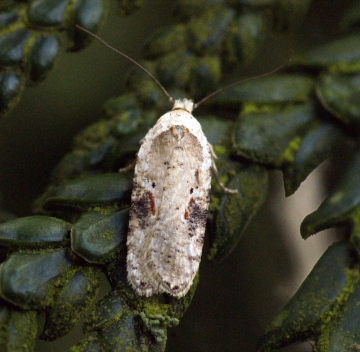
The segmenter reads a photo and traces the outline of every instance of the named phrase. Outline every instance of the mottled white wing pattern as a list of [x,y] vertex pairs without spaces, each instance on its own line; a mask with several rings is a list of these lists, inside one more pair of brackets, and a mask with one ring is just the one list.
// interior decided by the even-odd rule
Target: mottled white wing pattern
[[182,297],[188,292],[200,263],[210,195],[212,158],[210,147],[198,121],[191,115],[193,102],[185,99],[175,102],[174,109],[162,116],[144,138],[136,162],[130,214],[129,231],[127,241],[128,252],[127,257],[128,280],[138,294],[148,296],[165,292],[176,297]]

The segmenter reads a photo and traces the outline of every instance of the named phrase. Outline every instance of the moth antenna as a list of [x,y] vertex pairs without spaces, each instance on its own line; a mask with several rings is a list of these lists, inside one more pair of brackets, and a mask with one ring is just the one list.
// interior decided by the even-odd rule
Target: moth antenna
[[257,79],[271,75],[275,73],[285,67],[291,59],[291,58],[293,54],[293,50],[291,48],[289,58],[279,66],[271,71],[269,72],[252,77],[246,78],[242,80],[238,81],[226,86],[219,89],[206,96],[198,102],[194,104],[194,109],[207,100],[215,95],[216,95],[224,90],[245,82]]
[[174,100],[167,91],[164,87],[154,75],[152,74],[144,67],[136,61],[124,53],[115,48],[102,39],[102,38],[88,30],[78,25],[76,25],[76,27],[90,35],[99,41],[104,45],[113,51],[121,55],[134,64],[139,68],[148,74],[162,90],[172,103]]

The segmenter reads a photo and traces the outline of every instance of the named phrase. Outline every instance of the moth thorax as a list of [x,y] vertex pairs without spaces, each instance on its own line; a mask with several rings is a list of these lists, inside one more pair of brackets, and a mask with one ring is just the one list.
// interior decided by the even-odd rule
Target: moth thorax
[[174,137],[175,137],[179,140],[184,137],[185,134],[189,133],[188,127],[187,129],[186,127],[179,125],[174,125],[176,126],[171,126],[171,132]]
[[182,109],[190,113],[192,113],[192,112],[194,108],[194,104],[193,100],[190,100],[185,98],[183,99],[176,99],[173,106],[172,110],[178,109]]

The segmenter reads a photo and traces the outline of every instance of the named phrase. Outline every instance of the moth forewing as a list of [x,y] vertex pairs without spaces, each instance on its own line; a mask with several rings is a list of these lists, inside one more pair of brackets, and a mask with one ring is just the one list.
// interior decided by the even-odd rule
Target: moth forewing
[[164,292],[177,297],[182,297],[188,292],[200,263],[210,195],[212,159],[210,147],[198,121],[191,115],[193,101],[186,100],[176,100],[173,109],[161,117],[144,138],[137,157],[131,203],[129,231],[127,242],[128,249],[127,268],[129,282],[139,295],[148,296]]

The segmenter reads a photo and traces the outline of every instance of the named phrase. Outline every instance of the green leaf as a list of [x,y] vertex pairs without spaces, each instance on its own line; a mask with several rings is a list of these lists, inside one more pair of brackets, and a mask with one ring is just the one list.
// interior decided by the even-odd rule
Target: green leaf
[[37,309],[42,308],[48,305],[50,301],[54,284],[54,279],[61,275],[73,265],[68,258],[65,249],[61,249],[42,253],[14,253],[4,262],[0,266],[0,296],[4,299],[23,309]]
[[236,127],[233,132],[233,146],[237,154],[252,160],[279,168],[286,162],[290,161],[293,157],[294,151],[298,149],[301,140],[311,125],[315,117],[315,110],[313,104],[304,104],[300,105],[290,105],[283,107],[272,106],[264,110],[244,112]]
[[211,115],[202,115],[197,118],[201,125],[204,133],[209,143],[215,147],[220,146],[228,142],[229,129],[232,125],[227,121]]
[[35,346],[38,328],[37,317],[37,312],[33,310],[23,311],[14,308],[2,301],[0,305],[0,350],[6,352],[21,351],[28,352],[33,351]]
[[[0,73],[0,112],[4,114],[11,110],[19,100],[22,89],[24,84],[30,85],[42,81],[53,66],[61,44],[66,42],[68,50],[81,50],[89,41],[89,36],[73,25],[78,24],[93,32],[97,30],[101,21],[104,17],[108,6],[108,0],[75,0],[71,2],[67,0],[35,0],[17,2],[11,1],[12,5],[8,4],[2,5],[0,15],[0,65],[2,69]],[[59,41],[64,32],[68,35],[68,40]]]
[[223,60],[230,66],[241,64],[245,64],[251,61],[255,56],[265,39],[265,29],[266,31],[265,19],[262,13],[256,13],[253,12],[249,13],[243,13],[239,16],[234,18],[224,40],[224,49]]
[[17,73],[9,71],[10,72],[5,72],[0,74],[0,113],[4,114],[9,111],[12,107],[16,105],[20,98],[20,95],[24,87],[24,82],[21,76]]
[[185,91],[189,85],[191,80],[191,74],[196,64],[196,60],[195,55],[186,51],[182,52],[176,51],[159,58],[156,62],[156,76],[161,82],[165,87],[175,87]]
[[175,51],[179,49],[184,50],[186,49],[186,38],[185,34],[186,28],[184,25],[178,24],[180,25],[174,25],[163,27],[156,31],[155,35],[146,43],[142,51],[142,56],[147,60],[153,60],[157,58],[167,54]]
[[97,205],[104,205],[102,206],[121,203],[129,204],[130,198],[130,194],[132,187],[132,181],[129,176],[122,173],[109,173],[82,177],[68,182],[54,189],[48,193],[44,201],[43,206],[47,210],[60,207],[86,210]]
[[53,301],[50,306],[46,308],[46,320],[40,339],[51,341],[55,340],[67,334],[75,325],[93,302],[98,292],[100,277],[97,271],[90,267],[75,269],[70,278],[66,279],[66,283],[62,283],[62,287],[56,291]]
[[346,270],[355,262],[347,243],[343,241],[335,243],[328,248],[309,274],[296,293],[290,300],[281,310],[267,329],[264,335],[260,338],[259,347],[259,351],[272,351],[273,349],[285,346],[296,341],[302,341],[312,338],[318,334],[320,327],[320,321],[323,315],[327,313],[331,308],[337,297],[341,293],[345,286],[346,282]]
[[100,345],[100,343],[98,338],[93,336],[89,336],[87,339],[83,340],[69,349],[69,352],[102,352],[104,351]]
[[91,263],[103,264],[112,260],[116,260],[115,255],[119,253],[120,249],[125,249],[127,230],[128,232],[129,210],[125,208],[125,210],[108,215],[95,212],[84,213],[74,225],[71,231],[71,247],[73,251],[87,261]]
[[31,55],[31,59],[29,62],[30,80],[33,82],[37,82],[42,80],[46,77],[47,73],[51,70],[53,66],[58,53],[59,48],[60,44],[58,38],[52,35],[42,36],[37,37],[33,46]]
[[301,225],[301,233],[303,238],[305,239],[314,234],[325,229],[336,226],[340,226],[344,224],[352,224],[357,222],[358,214],[358,208],[360,200],[360,148],[353,155],[347,167],[343,172],[342,180],[341,181],[331,195],[325,199],[316,211],[306,216]]
[[227,89],[211,99],[212,100],[208,103],[223,106],[238,106],[241,104],[245,103],[249,105],[253,102],[258,104],[297,103],[307,102],[314,89],[314,82],[313,78],[298,74],[289,74],[287,75],[274,75],[245,82]]
[[[92,32],[96,32],[99,28],[102,21],[106,15],[108,11],[109,4],[109,0],[76,0],[76,1],[72,9],[73,11],[68,14],[71,20],[71,24],[76,24]],[[90,38],[88,34],[78,28],[70,26],[66,29],[68,29],[68,33],[70,40],[68,45],[68,49],[72,51],[77,51],[82,49],[94,38]]]
[[10,249],[17,248],[27,249],[36,248],[58,247],[64,244],[64,241],[70,230],[71,224],[60,219],[52,217],[42,216],[30,216],[17,219],[0,224],[0,245],[5,246]]
[[[359,330],[360,320],[360,307],[359,303],[360,297],[360,281],[354,286],[354,292],[350,296],[343,313],[341,317],[338,321],[334,321],[327,336],[328,340],[328,345],[327,352],[340,352],[355,351],[359,349],[354,348],[360,345],[360,334]],[[320,345],[319,352],[324,351]]]
[[36,25],[43,26],[55,26],[59,25],[63,22],[65,14],[65,10],[68,2],[67,0],[34,0],[29,6],[27,14],[30,22]]
[[235,168],[236,173],[226,185],[229,188],[238,190],[238,194],[223,194],[218,212],[216,215],[216,228],[212,246],[210,250],[209,259],[214,260],[223,260],[230,254],[238,242],[247,226],[265,199],[268,187],[268,172],[265,168],[258,165],[251,165],[249,166],[243,165]]
[[219,50],[220,46],[235,15],[235,11],[230,8],[227,8],[223,6],[218,6],[214,11],[214,7],[204,8],[205,11],[198,17],[194,17],[189,23],[187,27],[188,45],[189,49],[196,54],[203,55],[206,53],[213,53]]
[[125,305],[124,304],[122,313],[118,320],[115,320],[111,323],[98,332],[98,340],[102,349],[100,350],[117,351],[141,351],[141,345],[136,333],[135,328],[134,314],[130,308]]
[[124,310],[124,301],[115,290],[107,294],[107,295],[97,302],[88,316],[85,322],[84,327],[84,332],[97,331],[102,329],[106,326],[111,324],[120,318]]
[[0,19],[0,30],[1,30],[5,27],[15,22],[19,19],[19,14],[17,9],[15,8],[13,9],[5,9],[5,10],[1,12]]
[[314,124],[301,141],[292,161],[284,165],[283,170],[284,183],[286,196],[292,195],[311,172],[325,160],[335,153],[336,153],[337,149],[344,141],[345,135],[335,125],[327,122],[321,122],[317,124]]
[[14,31],[7,34],[3,34],[0,38],[0,66],[12,66],[21,62],[23,58],[25,47],[30,37],[30,31],[22,29],[19,29]]
[[217,55],[208,55],[198,59],[192,71],[190,79],[190,89],[192,96],[195,101],[205,96],[209,91],[213,91],[217,85],[220,79],[221,73],[221,64],[219,59]]
[[317,82],[316,92],[319,99],[327,110],[340,120],[344,124],[353,132],[360,132],[360,74],[345,75],[337,74],[323,74]]
[[291,63],[293,66],[302,65],[310,67],[325,68],[334,72],[358,72],[360,65],[360,48],[359,44],[360,38],[360,34],[352,34],[344,37],[316,47],[304,53],[294,56]]

